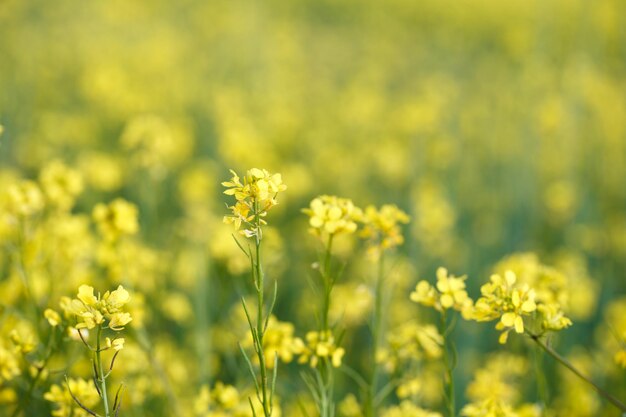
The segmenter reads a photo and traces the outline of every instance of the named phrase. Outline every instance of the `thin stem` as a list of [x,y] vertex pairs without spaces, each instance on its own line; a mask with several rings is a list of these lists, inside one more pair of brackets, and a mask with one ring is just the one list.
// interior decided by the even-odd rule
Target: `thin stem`
[[264,275],[261,260],[261,222],[259,210],[260,210],[258,201],[254,201],[256,234],[255,237],[255,260],[253,273],[255,280],[255,285],[257,292],[257,306],[258,310],[257,315],[257,326],[256,330],[258,339],[257,354],[259,361],[261,380],[261,395],[263,410],[265,417],[270,417],[272,413],[268,390],[268,383],[267,370],[265,360],[265,356],[263,348],[264,332],[265,332],[264,325],[263,309],[264,305]]
[[446,383],[447,387],[446,402],[449,417],[455,417],[455,392],[453,372],[453,364],[450,355],[449,348],[452,347],[450,338],[452,328],[448,329],[447,310],[443,309],[441,313],[441,332],[443,339],[443,358],[446,371]]
[[98,381],[104,407],[105,417],[110,417],[109,405],[108,402],[106,382],[106,378],[104,373],[104,369],[101,356],[101,337],[102,327],[98,326],[97,334],[96,339],[97,339],[96,344],[95,358],[98,371],[97,380]]
[[570,362],[542,341],[539,335],[535,335],[529,334],[530,338],[559,363],[568,369],[582,380],[588,384],[599,394],[624,413],[626,413],[626,405],[592,381],[591,379],[582,373]]
[[534,362],[535,374],[537,382],[538,396],[545,410],[549,402],[548,397],[548,389],[546,377],[543,366],[543,352],[538,348],[533,350],[534,356]]
[[384,261],[383,253],[381,253],[377,263],[377,273],[375,285],[375,300],[373,316],[372,331],[372,338],[371,361],[370,365],[372,368],[369,384],[369,392],[367,397],[366,412],[368,417],[374,417],[378,414],[376,413],[377,405],[375,400],[377,393],[379,374],[379,369],[376,357],[379,347],[382,328],[383,314],[382,304],[383,300]]
[[327,331],[329,328],[328,318],[330,307],[330,297],[332,289],[333,283],[332,278],[330,274],[330,267],[332,251],[333,240],[334,234],[329,234],[329,235],[326,247],[325,255],[322,273],[322,277],[324,282],[324,296],[322,308],[322,331]]

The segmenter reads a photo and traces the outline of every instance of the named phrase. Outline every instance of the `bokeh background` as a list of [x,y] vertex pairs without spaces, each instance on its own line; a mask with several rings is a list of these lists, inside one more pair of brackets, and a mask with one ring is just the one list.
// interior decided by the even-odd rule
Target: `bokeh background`
[[[267,272],[279,281],[278,320],[292,322],[299,337],[315,325],[308,278],[321,246],[307,231],[307,218],[299,211],[320,193],[351,198],[358,205],[395,203],[413,218],[405,228],[406,242],[394,257],[388,329],[411,318],[428,323],[432,318],[407,298],[419,278],[434,280],[434,270],[442,264],[458,275],[467,274],[470,294],[475,297],[497,262],[514,253],[526,253],[508,262],[556,267],[567,276],[575,325],[561,334],[558,347],[625,396],[624,374],[611,361],[615,342],[608,328],[625,330],[626,280],[626,3],[618,0],[389,0],[382,2],[356,0],[182,1],[0,1],[0,9],[0,189],[23,177],[34,179],[54,160],[79,171],[85,185],[70,216],[87,221],[95,204],[121,197],[139,206],[140,232],[123,246],[124,262],[103,260],[94,228],[79,226],[64,233],[44,228],[29,266],[40,305],[57,305],[60,295],[73,295],[79,283],[88,282],[105,289],[122,281],[137,293],[149,342],[137,334],[119,360],[131,397],[124,416],[193,415],[200,386],[221,380],[244,390],[251,387],[235,341],[246,333],[237,297],[250,291],[248,265],[221,219],[226,210],[220,182],[229,179],[228,169],[264,168],[281,173],[288,188],[269,217],[266,250]],[[372,270],[357,239],[343,239],[336,250],[347,267],[335,303],[355,310],[335,312],[347,328],[345,362],[358,370],[366,370]],[[489,352],[501,350],[492,326],[464,322],[455,333],[459,354],[457,401],[465,402],[468,383]],[[556,414],[572,416],[617,415],[591,394],[571,394],[566,377],[545,361]],[[279,381],[283,416],[299,416],[296,400],[308,401],[297,364],[282,365]],[[9,255],[1,256],[0,289],[4,305],[20,306],[24,299]],[[338,381],[338,401],[356,390],[348,377]],[[414,399],[436,410],[442,398],[422,392]],[[533,351],[521,340],[508,342],[507,349],[523,354]],[[530,374],[523,397],[528,403],[538,400]],[[33,399],[32,410],[49,414],[51,404]],[[52,374],[39,388],[43,392],[59,377]],[[60,258],[59,245],[73,249]],[[82,373],[79,358],[72,373]],[[339,415],[351,416],[348,405]],[[387,404],[400,400],[393,393]]]

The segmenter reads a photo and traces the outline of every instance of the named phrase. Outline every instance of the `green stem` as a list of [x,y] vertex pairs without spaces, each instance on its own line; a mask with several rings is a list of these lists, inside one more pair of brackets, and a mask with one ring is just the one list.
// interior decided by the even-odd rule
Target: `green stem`
[[448,328],[447,310],[443,309],[441,316],[441,331],[443,338],[443,358],[446,371],[446,383],[447,387],[446,404],[449,417],[455,417],[455,392],[453,372],[453,365],[450,356],[449,348],[451,347],[450,335],[452,328]]
[[105,417],[110,417],[109,405],[108,400],[106,382],[106,378],[104,372],[104,368],[102,363],[101,352],[101,337],[102,327],[98,326],[96,341],[96,347],[95,356],[96,364],[98,371],[97,381],[98,381],[104,407]]
[[253,273],[255,276],[255,285],[257,292],[257,301],[258,305],[257,320],[257,328],[258,346],[256,350],[259,362],[261,377],[262,404],[265,417],[270,417],[272,413],[268,392],[268,383],[267,372],[263,347],[264,331],[264,325],[265,321],[263,316],[264,298],[264,276],[261,261],[261,227],[259,209],[259,204],[255,201],[254,205],[256,214],[255,219],[256,232],[255,247],[255,269]]
[[531,339],[547,353],[563,366],[568,369],[582,380],[591,386],[594,390],[622,412],[622,413],[626,413],[626,405],[592,381],[591,379],[583,374],[570,362],[542,341],[539,335],[534,335],[530,334]]
[[382,305],[383,299],[384,262],[383,253],[381,253],[377,263],[378,263],[377,273],[375,285],[375,299],[372,328],[372,339],[371,362],[372,371],[370,376],[369,391],[367,398],[366,413],[367,417],[375,417],[377,414],[377,405],[375,400],[377,393],[379,374],[379,369],[376,358],[376,355],[379,348],[382,327],[383,311]]
[[325,331],[329,330],[329,326],[328,319],[330,307],[330,297],[333,285],[333,281],[330,274],[330,266],[332,250],[333,239],[334,235],[330,234],[327,242],[324,261],[322,273],[324,284],[324,296],[322,308],[322,331]]
[[546,377],[543,368],[543,352],[538,349],[534,349],[534,360],[535,374],[537,382],[538,396],[545,410],[549,402],[548,397],[548,389]]

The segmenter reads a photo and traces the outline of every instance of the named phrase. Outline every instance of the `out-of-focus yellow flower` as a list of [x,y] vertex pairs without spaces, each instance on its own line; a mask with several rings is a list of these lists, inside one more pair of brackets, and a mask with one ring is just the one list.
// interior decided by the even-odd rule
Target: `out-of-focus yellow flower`
[[83,178],[79,172],[68,167],[60,161],[53,161],[44,167],[40,173],[39,180],[47,200],[51,206],[56,207],[62,210],[68,210],[74,205],[76,197],[83,191]]
[[340,417],[362,417],[363,413],[360,405],[356,398],[353,394],[348,394],[338,405],[338,411]]
[[50,325],[50,326],[55,327],[59,325],[61,321],[61,318],[59,314],[55,311],[49,308],[44,311],[44,316],[47,320]]
[[72,393],[85,407],[92,408],[99,402],[100,398],[98,393],[95,387],[91,381],[80,379],[69,378],[67,385],[60,386],[56,384],[52,385],[49,391],[44,394],[44,399],[53,403],[55,408],[52,412],[53,417],[87,417],[90,415],[78,405],[72,397]]
[[216,417],[238,415],[238,410],[244,408],[241,406],[247,406],[249,411],[249,406],[246,398],[244,403],[242,396],[234,386],[225,384],[218,380],[212,390],[206,385],[202,386],[199,394],[194,401],[194,409],[195,415],[203,417]]
[[28,180],[23,180],[19,182],[11,185],[7,188],[7,203],[9,213],[15,216],[25,217],[33,215],[42,211],[45,205],[44,195],[39,187],[34,181]]
[[486,366],[477,370],[467,389],[467,395],[471,402],[461,410],[461,415],[468,417],[483,417],[487,416],[502,417],[511,417],[532,416],[537,417],[541,415],[539,408],[532,404],[524,404],[518,405],[520,398],[520,380],[528,372],[528,363],[524,357],[505,352],[488,355],[486,362]]
[[561,330],[568,327],[572,325],[572,321],[566,316],[558,304],[538,304],[537,309],[541,314],[543,319],[542,322],[542,326],[544,330]]
[[404,399],[398,406],[394,406],[386,409],[382,412],[381,416],[384,417],[443,417],[440,413],[427,410],[421,408],[417,406],[410,401]]
[[91,152],[79,155],[78,166],[86,181],[89,186],[102,191],[113,191],[120,188],[124,179],[124,169],[122,161],[114,156],[104,153]]
[[296,339],[296,353],[300,356],[298,362],[303,364],[308,362],[313,369],[318,365],[320,359],[325,360],[329,360],[333,367],[337,367],[341,366],[342,359],[345,353],[343,348],[336,346],[334,337],[330,331],[312,331],[307,333],[305,337],[306,345],[300,339]]
[[106,338],[105,339],[105,345],[107,349],[111,349],[111,348],[116,351],[120,351],[124,348],[125,340],[124,338],[116,338],[112,340],[108,337]]
[[368,252],[374,259],[378,259],[383,251],[400,245],[404,243],[404,238],[401,232],[400,224],[408,224],[411,218],[403,211],[394,205],[386,204],[379,209],[371,205],[366,207],[359,220],[365,225],[359,235],[368,241]]
[[414,302],[427,306],[432,307],[439,311],[450,309],[454,309],[463,312],[472,307],[472,300],[468,296],[465,283],[467,276],[456,277],[453,275],[449,275],[446,268],[440,267],[436,271],[437,279],[436,287],[431,286],[427,281],[423,280],[418,283],[415,290],[410,295],[410,299]]
[[323,238],[327,236],[332,236],[340,234],[349,234],[354,233],[357,229],[357,225],[356,221],[362,217],[362,211],[349,199],[326,195],[322,195],[312,200],[309,207],[302,210],[305,214],[310,216],[309,222],[310,228],[310,232],[315,235]]
[[[240,232],[247,237],[257,236],[261,238],[260,225],[267,224],[263,219],[267,214],[270,209],[278,204],[276,197],[278,193],[284,191],[287,187],[282,181],[282,177],[280,173],[272,174],[263,169],[251,168],[245,175],[242,182],[236,172],[231,170],[233,176],[230,181],[223,182],[222,185],[227,188],[223,193],[227,195],[233,195],[237,201],[235,205],[229,207],[233,213],[224,217],[224,222],[228,224],[234,224],[237,231],[243,226],[245,227]],[[256,218],[258,219],[259,225],[253,224]]]
[[93,217],[100,231],[105,238],[109,240],[114,241],[125,235],[132,235],[136,234],[139,228],[137,219],[138,215],[137,207],[133,204],[119,198],[106,205],[101,203],[95,206],[93,212]]
[[7,348],[0,344],[0,384],[2,384],[6,381],[9,381],[21,374],[18,358],[14,349]]

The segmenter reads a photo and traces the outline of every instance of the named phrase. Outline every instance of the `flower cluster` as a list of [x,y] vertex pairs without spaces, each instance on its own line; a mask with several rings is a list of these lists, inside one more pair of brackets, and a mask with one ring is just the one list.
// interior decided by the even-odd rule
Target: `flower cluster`
[[62,210],[68,210],[73,206],[76,198],[83,190],[83,179],[81,174],[76,170],[70,168],[59,161],[53,161],[42,170],[40,176],[40,182],[47,200],[51,206],[57,207]]
[[222,185],[227,188],[223,193],[227,195],[233,195],[236,200],[235,205],[228,207],[233,213],[224,217],[224,222],[228,224],[234,224],[236,230],[240,230],[244,226],[241,233],[247,237],[258,236],[260,239],[260,226],[266,223],[263,218],[272,207],[276,206],[278,202],[276,198],[278,193],[284,191],[287,187],[282,181],[282,176],[278,173],[272,174],[264,169],[253,168],[248,170],[242,181],[234,170],[230,170],[233,176],[230,181],[222,182]]
[[133,204],[119,198],[106,205],[101,203],[95,206],[93,212],[93,217],[102,235],[109,241],[114,241],[125,235],[132,235],[136,234],[139,228],[137,219],[138,215],[137,207]]
[[537,417],[541,415],[540,410],[536,405],[527,403],[519,404],[520,396],[520,380],[528,371],[528,361],[523,357],[505,352],[500,352],[490,355],[487,365],[475,371],[474,377],[467,390],[467,395],[471,402],[463,407],[461,415],[467,417],[484,417],[488,416],[517,417]]
[[500,344],[506,343],[510,331],[514,329],[516,333],[524,333],[524,325],[523,316],[528,316],[537,309],[537,305],[535,301],[535,292],[526,284],[521,284],[517,283],[517,276],[511,271],[506,271],[504,278],[497,274],[492,275],[489,283],[484,284],[481,288],[482,297],[477,300],[471,318],[477,321],[490,321],[496,319],[500,319],[495,328],[503,331],[499,339]]
[[401,402],[398,406],[394,406],[387,409],[382,413],[382,417],[443,417],[440,413],[427,410],[421,408],[412,403],[411,401],[406,400]]
[[337,345],[334,337],[330,331],[312,331],[307,333],[305,337],[306,341],[306,346],[301,339],[297,339],[296,344],[296,353],[300,355],[298,362],[302,364],[308,362],[312,368],[316,367],[320,360],[329,360],[334,367],[341,367],[342,359],[346,351]]
[[427,306],[432,307],[439,311],[450,309],[454,309],[462,312],[465,316],[473,304],[467,293],[465,282],[467,276],[456,277],[453,275],[449,275],[446,268],[440,267],[436,271],[437,281],[435,288],[425,280],[420,281],[417,285],[415,290],[410,295],[410,299],[414,302]]
[[376,260],[383,251],[404,244],[404,238],[401,232],[400,224],[408,224],[411,218],[403,211],[399,209],[396,205],[386,204],[379,209],[371,205],[366,207],[360,219],[364,226],[359,235],[363,238],[369,241],[368,253]]
[[[92,329],[98,326],[107,327],[115,331],[121,331],[132,319],[130,313],[123,311],[123,309],[130,299],[130,295],[121,285],[115,290],[111,292],[107,291],[102,297],[94,295],[94,288],[87,285],[81,285],[78,291],[77,298],[72,300],[65,298],[61,301],[61,306],[68,315],[75,316],[77,320],[76,329]],[[112,341],[111,346],[116,347],[123,346],[123,341],[119,342]]]
[[44,394],[44,399],[53,403],[55,408],[52,412],[53,417],[65,417],[69,416],[80,417],[88,417],[90,414],[76,403],[72,396],[78,398],[83,405],[89,408],[95,406],[98,402],[100,398],[98,392],[92,382],[87,380],[70,378],[65,386],[61,386],[56,384],[52,385],[49,391]]
[[309,215],[310,232],[315,235],[321,237],[332,236],[340,234],[349,234],[354,233],[357,229],[357,220],[361,219],[362,215],[361,209],[355,206],[353,202],[349,199],[326,195],[322,195],[312,200],[309,207],[302,210],[305,214]]
[[377,362],[382,364],[385,370],[391,373],[397,372],[400,369],[413,360],[425,358],[428,359],[439,359],[442,355],[443,337],[434,325],[422,325],[415,322],[408,322],[390,331],[387,336],[387,347],[379,349],[376,356]]

